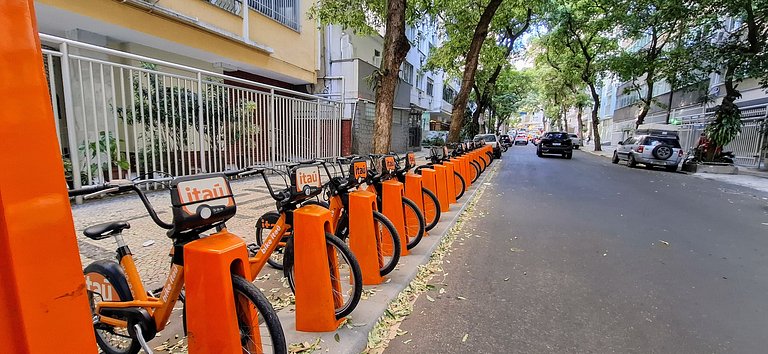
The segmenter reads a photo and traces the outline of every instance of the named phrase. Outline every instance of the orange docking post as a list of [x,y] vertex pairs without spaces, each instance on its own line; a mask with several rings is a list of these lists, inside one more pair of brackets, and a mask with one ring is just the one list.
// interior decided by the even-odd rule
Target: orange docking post
[[296,312],[296,330],[311,332],[326,332],[336,330],[341,321],[336,319],[335,310],[343,300],[335,295],[341,293],[341,286],[338,274],[332,278],[331,271],[338,272],[336,253],[326,245],[325,236],[326,232],[332,233],[331,214],[329,210],[317,205],[308,205],[294,211],[294,239],[298,241],[294,243],[295,300]]
[[450,202],[448,196],[448,189],[446,181],[447,167],[442,165],[434,165],[433,167],[436,173],[436,194],[438,198],[441,208],[441,212],[445,212],[449,211],[450,207]]
[[456,197],[455,177],[454,176],[455,168],[455,164],[451,162],[443,162],[446,167],[446,185],[447,189],[448,199],[451,204],[455,204],[457,202]]
[[380,274],[380,270],[383,264],[383,256],[378,250],[383,246],[379,244],[381,237],[377,233],[380,231],[374,226],[373,212],[376,208],[376,195],[370,192],[360,190],[349,193],[349,246],[359,263],[362,273],[363,285],[374,285],[381,284],[384,278]]
[[[410,254],[407,248],[408,242],[408,236],[405,229],[405,215],[402,201],[403,191],[403,184],[397,181],[389,180],[382,183],[382,212],[394,225],[400,237],[401,245],[401,257]],[[386,243],[384,249],[386,253]]]
[[[82,268],[69,201],[66,190],[64,173],[48,86],[42,64],[43,60],[32,0],[0,0],[0,31],[6,39],[0,40],[0,138],[0,264],[0,312],[0,350],[4,353],[97,353],[88,295]],[[35,132],[32,141],[27,132]],[[24,147],[22,153],[17,153],[20,147]]]
[[[232,271],[241,275],[246,279],[251,279],[248,265],[248,253],[243,239],[226,231],[223,231],[188,244],[184,248],[184,271],[186,295],[185,302],[188,318],[198,319],[187,323],[188,329],[189,352],[193,354],[198,353],[242,353],[240,329],[233,319],[237,318],[236,307],[231,278]],[[254,349],[261,349],[260,333],[252,333],[252,338],[258,342],[254,344]],[[254,311],[251,315],[255,317],[259,315]],[[255,325],[252,330],[260,331]]]

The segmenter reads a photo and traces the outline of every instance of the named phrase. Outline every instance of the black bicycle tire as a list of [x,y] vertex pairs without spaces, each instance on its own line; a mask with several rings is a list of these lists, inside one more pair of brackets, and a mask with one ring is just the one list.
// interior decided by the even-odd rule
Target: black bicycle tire
[[[98,333],[96,328],[97,324],[94,324],[94,336],[95,334],[97,344],[104,353],[111,354],[137,354],[141,349],[139,341],[134,338],[128,339],[132,342],[128,346],[125,351],[118,351],[111,348]],[[94,273],[99,274],[106,279],[112,284],[120,284],[122,280],[113,278],[112,273],[104,269],[103,263],[101,261],[97,261],[90,264],[83,270],[83,274]],[[113,286],[113,289],[117,294],[119,298],[117,301],[130,301],[134,299],[129,289],[126,293],[122,286]],[[89,299],[89,306],[95,306],[92,302],[92,293],[89,289],[87,292]]]
[[[266,213],[259,217],[256,224],[256,243],[260,248],[263,243],[263,230],[265,230],[262,225],[265,217],[269,218],[268,222],[276,223],[280,216],[279,212],[271,211]],[[271,254],[267,261],[267,263],[272,267],[279,270],[283,270],[283,264],[276,261],[272,259]],[[292,236],[285,236],[284,234],[283,238],[287,240]],[[275,252],[279,251],[276,247]],[[282,251],[285,252],[285,250]]]
[[[407,198],[403,197],[402,200],[404,210],[409,207],[416,216],[418,220],[419,228],[417,234],[413,237],[408,236],[408,240],[407,249],[411,249],[415,247],[420,242],[423,237],[425,230],[425,224],[424,217],[416,203],[411,200]],[[409,225],[404,225],[407,227]]]
[[[343,306],[339,309],[335,309],[335,315],[337,319],[342,319],[351,313],[360,301],[362,294],[362,276],[359,264],[354,255],[345,243],[337,237],[327,232],[325,234],[326,242],[331,244],[334,247],[339,250],[342,255],[350,266],[354,282],[353,292],[350,300]],[[290,239],[286,247],[287,251],[284,260],[284,275],[287,279],[291,289],[295,294],[295,287],[293,271],[293,239]]]
[[401,249],[400,236],[392,222],[381,213],[377,211],[373,211],[373,216],[374,222],[379,222],[386,228],[392,237],[393,253],[390,260],[387,264],[383,264],[380,270],[380,275],[384,276],[392,272],[397,265],[401,256]]
[[[272,340],[273,352],[279,354],[287,354],[287,347],[284,333],[278,317],[271,304],[268,300],[253,283],[249,282],[241,276],[232,274],[232,280],[233,294],[239,292],[255,305],[259,318],[263,319]],[[239,303],[236,298],[235,303]],[[241,337],[241,343],[243,342]]]
[[[429,231],[435,227],[438,223],[440,219],[441,215],[440,204],[438,199],[436,195],[430,190],[422,186],[422,197],[426,206],[427,198],[434,203],[435,207],[435,216],[433,220],[427,224],[425,224],[425,230]],[[424,215],[425,223],[427,223],[426,214]]]
[[473,178],[472,179],[472,183],[475,183],[479,177],[481,173],[481,170],[479,165],[480,164],[475,161],[471,161],[470,164],[475,170],[475,174]]
[[454,172],[454,177],[457,177],[459,182],[460,182],[461,187],[460,192],[456,195],[456,199],[458,200],[464,195],[466,187],[466,183],[463,177],[458,172]]

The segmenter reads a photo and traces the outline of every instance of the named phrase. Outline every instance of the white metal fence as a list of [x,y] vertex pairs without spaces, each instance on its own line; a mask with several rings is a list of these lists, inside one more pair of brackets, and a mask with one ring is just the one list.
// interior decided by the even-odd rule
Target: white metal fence
[[[765,123],[768,118],[768,107],[764,105],[741,108],[742,125],[740,134],[730,143],[724,147],[724,151],[732,151],[735,156],[735,163],[742,166],[755,167],[759,165],[763,151],[764,141],[763,129],[768,128]],[[701,134],[714,119],[714,112],[696,114],[673,117],[681,121],[680,133],[681,145],[686,151],[691,147],[695,146]],[[664,115],[647,116],[646,122],[664,122]]]
[[207,172],[214,172],[260,164],[273,166],[296,160],[339,156],[341,146],[341,102],[163,61],[47,35],[41,34],[46,72],[49,80],[51,96],[62,155],[70,186],[75,187],[109,180],[165,172],[176,176]]

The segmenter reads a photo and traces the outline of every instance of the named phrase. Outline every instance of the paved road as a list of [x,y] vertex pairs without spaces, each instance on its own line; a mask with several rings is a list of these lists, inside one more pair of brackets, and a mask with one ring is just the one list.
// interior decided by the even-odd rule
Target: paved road
[[418,298],[414,311],[400,326],[407,333],[392,340],[388,353],[765,353],[768,348],[768,194],[686,175],[611,165],[607,159],[580,152],[571,160],[535,157],[533,147],[514,147],[505,154],[497,172],[478,203],[477,209],[489,211],[466,222],[443,269],[446,274],[433,278],[434,289]]

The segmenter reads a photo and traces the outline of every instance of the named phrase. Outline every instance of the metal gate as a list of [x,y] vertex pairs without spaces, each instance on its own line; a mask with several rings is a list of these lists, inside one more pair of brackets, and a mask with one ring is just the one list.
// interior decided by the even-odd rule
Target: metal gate
[[49,80],[51,97],[65,169],[70,187],[102,182],[117,178],[128,178],[160,172],[177,176],[206,172],[215,172],[261,164],[273,166],[296,160],[338,157],[341,147],[341,102],[238,78],[57,37],[41,34],[45,70]]

